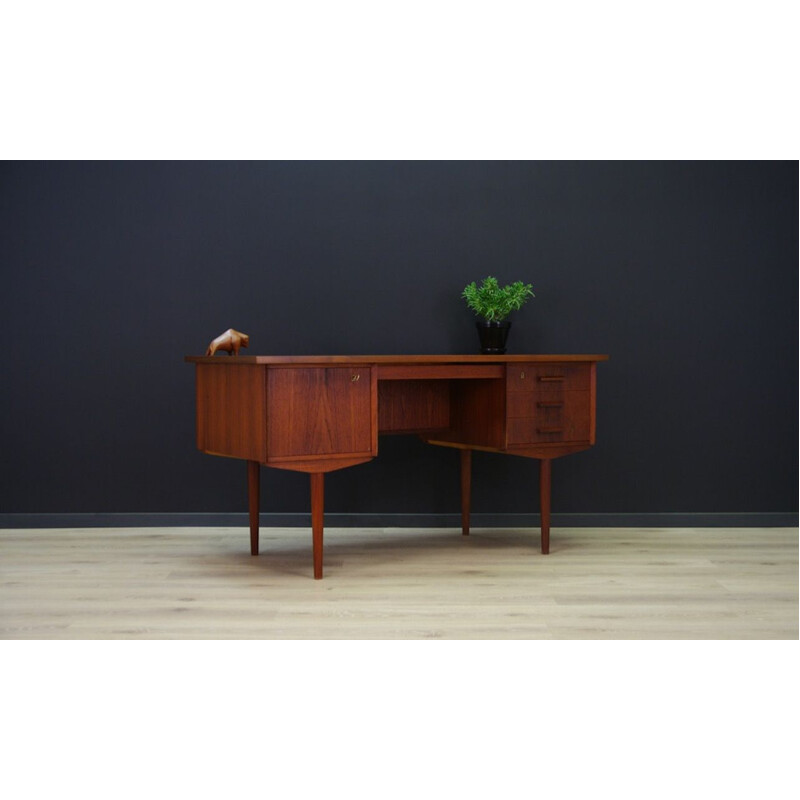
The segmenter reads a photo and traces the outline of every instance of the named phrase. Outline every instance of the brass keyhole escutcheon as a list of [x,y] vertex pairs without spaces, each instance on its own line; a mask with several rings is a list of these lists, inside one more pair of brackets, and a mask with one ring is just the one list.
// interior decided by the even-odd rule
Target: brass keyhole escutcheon
[[521,371],[520,375],[520,379],[525,379],[525,372],[523,371]]
[[357,382],[360,378],[360,374],[353,374],[351,378],[351,382]]

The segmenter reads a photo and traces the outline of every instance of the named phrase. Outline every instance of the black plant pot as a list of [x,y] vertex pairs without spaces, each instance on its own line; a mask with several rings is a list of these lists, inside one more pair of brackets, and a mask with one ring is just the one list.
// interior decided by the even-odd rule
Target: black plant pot
[[482,355],[483,354],[496,355],[506,353],[506,343],[511,323],[507,320],[498,322],[482,320],[475,323],[479,334]]

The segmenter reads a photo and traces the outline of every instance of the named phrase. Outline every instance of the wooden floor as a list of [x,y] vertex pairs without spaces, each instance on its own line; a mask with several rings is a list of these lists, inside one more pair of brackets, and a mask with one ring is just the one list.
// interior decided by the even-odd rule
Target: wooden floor
[[261,530],[261,557],[250,557],[247,529],[229,528],[0,530],[0,639],[798,639],[798,530],[794,528],[677,529],[593,528],[553,529],[550,556],[539,554],[537,533],[521,529],[474,530],[468,538],[451,529],[328,529],[325,533],[325,579],[312,580],[310,530],[300,528]]

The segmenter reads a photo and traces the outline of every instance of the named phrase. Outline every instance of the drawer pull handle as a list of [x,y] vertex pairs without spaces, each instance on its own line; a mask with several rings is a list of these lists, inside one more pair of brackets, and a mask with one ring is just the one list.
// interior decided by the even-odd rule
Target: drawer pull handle
[[353,374],[351,378],[351,382],[357,382],[360,378],[360,374]]
[[538,408],[562,408],[564,403],[560,402],[538,402],[537,405]]
[[541,428],[537,428],[537,433],[542,434],[548,434],[552,433],[554,434],[563,433],[563,428],[551,427],[545,427]]
[[565,380],[565,376],[539,376],[539,380],[545,382],[562,382]]

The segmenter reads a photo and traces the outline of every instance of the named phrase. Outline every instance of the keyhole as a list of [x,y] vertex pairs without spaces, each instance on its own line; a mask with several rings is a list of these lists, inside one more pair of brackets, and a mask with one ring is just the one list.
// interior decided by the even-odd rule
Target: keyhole
[[523,370],[520,374],[520,378],[523,379],[525,378],[525,373]]

